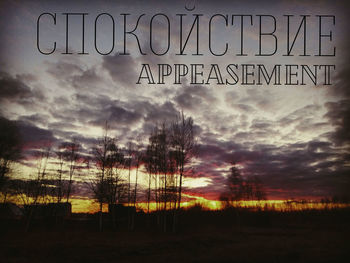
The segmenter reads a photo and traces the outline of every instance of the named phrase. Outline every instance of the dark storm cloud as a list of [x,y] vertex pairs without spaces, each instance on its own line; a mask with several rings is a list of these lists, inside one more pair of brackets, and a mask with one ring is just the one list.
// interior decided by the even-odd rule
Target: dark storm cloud
[[244,144],[238,144],[233,142],[229,142],[217,141],[216,144],[213,140],[210,144],[200,145],[200,150],[199,157],[206,162],[211,162],[211,160],[215,167],[225,167],[229,164],[233,162],[238,163],[249,161],[253,161],[261,157],[261,153],[258,151],[252,151],[247,148]]
[[[48,125],[53,132],[63,138],[66,136],[72,137],[68,134],[61,134],[66,132],[76,130],[83,125],[91,125],[103,128],[107,121],[111,132],[121,138],[123,142],[129,137],[136,138],[141,135],[146,139],[155,126],[165,121],[169,122],[177,116],[178,112],[173,103],[169,101],[162,103],[157,103],[151,100],[114,100],[107,96],[99,95],[94,96],[82,94],[76,94],[70,98],[70,104],[66,103],[56,109],[54,108],[50,109],[51,114],[55,120]],[[62,97],[60,100],[66,101]]]
[[93,121],[92,119],[89,123],[94,125],[103,126],[106,120],[110,122],[114,122],[118,124],[129,125],[131,126],[141,119],[142,116],[137,112],[132,111],[125,108],[121,106],[118,106],[118,101],[113,101],[115,102],[111,102],[103,107],[102,108],[102,114],[98,116]]
[[13,108],[18,105],[24,107],[27,111],[41,109],[41,105],[45,103],[46,99],[47,99],[42,90],[39,86],[32,85],[33,79],[29,81],[28,76],[22,75],[17,75],[14,77],[4,72],[0,72],[0,112],[4,112],[8,110]]
[[130,103],[135,111],[142,114],[142,127],[134,130],[129,136],[133,138],[139,137],[148,140],[149,135],[152,133],[155,127],[164,124],[168,125],[178,116],[179,112],[175,107],[173,103],[169,101],[165,101],[164,103],[151,103],[148,101],[131,101]]
[[38,81],[38,77],[35,75],[28,73],[30,74],[19,74],[16,76],[17,78],[22,80],[25,83],[30,83]]
[[335,131],[330,134],[331,139],[335,141],[339,145],[345,144],[349,146],[350,144],[350,99],[345,99],[347,100],[343,100],[335,102],[329,102],[325,103],[325,107],[329,110],[324,116],[329,119],[330,123],[335,127]]
[[[344,41],[342,42],[338,51],[341,55],[341,64],[339,68],[338,66],[335,82],[331,89],[328,90],[329,94],[334,96],[338,98],[338,102],[333,102],[335,101],[325,103],[325,107],[329,111],[324,115],[335,128],[335,131],[329,135],[330,139],[334,141],[338,145],[350,146],[350,63],[349,65],[350,57],[350,38],[348,34],[344,34]],[[350,17],[347,15],[345,20],[343,21],[346,28],[350,24]]]
[[34,90],[29,86],[23,82],[22,77],[25,81],[27,78],[27,76],[20,75],[13,77],[5,72],[0,72],[0,101],[7,101],[23,103],[27,103],[34,100],[44,100],[44,95],[38,90]]
[[96,67],[92,67],[88,68],[83,66],[78,59],[63,59],[56,62],[50,62],[46,61],[45,64],[47,65],[46,70],[50,75],[56,79],[58,83],[62,88],[69,89],[73,88],[76,92],[81,93],[81,92],[88,93],[95,93],[97,89],[102,90],[105,81],[101,75],[98,71]]
[[85,91],[88,89],[94,92],[97,90],[104,81],[98,73],[97,73],[95,68],[91,68],[84,71],[79,74],[72,76],[71,80],[72,86],[76,88],[79,91]]
[[199,178],[203,177],[209,179],[209,183],[207,186],[193,189],[184,190],[193,193],[208,193],[204,196],[206,196],[213,199],[217,199],[220,194],[225,190],[226,178],[225,176],[228,172],[228,167],[233,161],[237,162],[247,158],[247,157],[243,155],[250,153],[244,153],[242,146],[233,142],[226,142],[220,141],[213,139],[209,139],[206,143],[200,144],[197,157],[198,158],[198,162],[194,167],[193,173],[188,176],[195,178]]
[[289,190],[291,194],[301,195],[302,192],[306,197],[309,193],[312,196],[320,196],[334,193],[328,192],[329,188],[340,183],[338,174],[347,170],[345,164],[347,159],[343,154],[339,153],[339,149],[335,148],[331,143],[319,141],[311,141],[307,143],[300,143],[287,145],[278,147],[270,145],[267,147],[264,145],[257,145],[253,150],[260,153],[260,157],[245,164],[245,171],[249,174],[259,176],[273,195],[273,189],[281,188]]
[[[158,123],[166,121],[172,121],[178,114],[178,112],[174,105],[171,101],[167,101],[162,104],[152,104],[148,102],[147,101],[148,107],[146,108],[145,115],[145,121],[148,122]],[[146,102],[144,102],[140,104],[144,104]]]
[[112,105],[107,108],[106,107],[106,111],[110,113],[110,118],[116,118],[118,122],[120,122],[124,124],[128,124],[131,125],[140,120],[141,116],[139,113],[134,111],[125,109],[125,108],[113,105]]
[[349,154],[342,152],[330,142],[314,140],[307,143],[297,143],[280,146],[261,144],[255,144],[253,148],[246,145],[229,142],[218,141],[212,140],[210,144],[204,144],[200,146],[199,157],[200,163],[195,168],[194,177],[205,177],[210,179],[210,184],[198,191],[221,193],[225,188],[225,179],[223,175],[228,174],[230,164],[233,162],[242,165],[241,173],[247,177],[257,176],[261,180],[270,198],[312,197],[317,198],[334,195],[350,196],[345,190],[344,184],[349,185],[350,181],[348,175],[350,171],[346,164],[349,160]]
[[204,106],[213,106],[217,99],[216,98],[212,93],[212,91],[210,88],[202,86],[182,86],[184,87],[180,88],[174,98],[175,102],[182,108],[186,110],[193,110],[198,109]]
[[46,145],[50,145],[56,141],[56,139],[53,134],[52,131],[38,127],[34,125],[24,121],[16,121],[17,125],[19,129],[23,143],[25,148],[39,148]]
[[78,105],[77,105],[76,109],[72,109],[79,115],[83,115],[83,119],[87,122],[95,125],[102,126],[105,124],[105,121],[122,125],[132,126],[133,125],[142,119],[142,111],[136,110],[137,106],[137,102],[128,101],[114,100],[106,96],[99,96],[95,98],[92,98],[88,96],[77,94],[75,98]]
[[88,156],[91,154],[91,149],[97,145],[98,143],[98,138],[87,136],[85,136],[80,133],[72,131],[66,131],[61,129],[57,129],[55,130],[54,131],[55,136],[57,139],[56,146],[57,146],[62,143],[76,141],[80,146],[79,151],[81,155]]
[[104,56],[102,66],[108,71],[111,77],[115,82],[120,84],[124,86],[126,88],[130,88],[134,87],[136,82],[137,82],[138,75],[135,69],[137,65],[133,59],[130,55],[124,55],[114,54],[116,55]]
[[9,99],[24,98],[30,96],[31,92],[30,88],[29,87],[18,80],[13,78],[6,74],[2,73],[0,76],[0,96],[1,100]]

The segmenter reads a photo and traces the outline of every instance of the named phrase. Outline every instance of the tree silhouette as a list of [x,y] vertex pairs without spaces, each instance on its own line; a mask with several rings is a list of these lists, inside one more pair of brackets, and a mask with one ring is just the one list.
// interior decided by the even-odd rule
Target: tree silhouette
[[150,211],[150,204],[152,196],[151,195],[152,191],[151,187],[152,183],[152,179],[156,173],[156,168],[155,155],[154,150],[155,152],[155,143],[151,136],[149,139],[149,143],[148,145],[143,159],[148,178],[147,198],[147,212],[149,215]]
[[3,192],[10,170],[11,164],[19,159],[21,155],[21,143],[19,130],[14,122],[6,119],[0,116],[0,191]]
[[72,142],[65,143],[64,146],[65,146],[64,157],[65,160],[68,164],[69,169],[68,171],[69,179],[67,189],[67,192],[66,201],[68,204],[72,189],[72,182],[73,177],[76,167],[79,156],[78,153],[80,146],[76,141],[77,140],[73,140]]
[[[75,139],[71,142],[64,142],[59,145],[57,150],[55,153],[57,159],[56,163],[58,167],[57,167],[55,179],[55,187],[52,194],[55,198],[57,203],[63,202],[62,201],[65,196],[67,204],[68,203],[71,195],[73,184],[73,177],[78,163],[80,146]],[[67,181],[65,180],[66,176],[67,173],[68,179]]]
[[51,148],[50,146],[46,146],[38,152],[36,154],[37,168],[37,174],[31,179],[24,181],[23,188],[19,191],[26,191],[21,193],[22,197],[26,199],[27,207],[27,221],[25,230],[28,231],[34,214],[37,208],[37,204],[43,204],[47,202],[48,193],[48,189],[47,185],[48,179],[47,164],[48,166],[50,156]]
[[96,177],[91,183],[91,187],[94,194],[94,198],[98,201],[99,205],[99,230],[102,231],[103,223],[103,204],[108,202],[108,182],[108,176],[111,177],[108,175],[113,167],[111,167],[111,160],[113,155],[114,145],[114,140],[108,136],[108,125],[106,121],[104,131],[104,135],[99,141],[97,146],[93,150],[93,158],[95,165],[96,171],[97,169]]
[[229,190],[229,197],[230,201],[232,201],[241,200],[244,196],[245,189],[244,188],[244,182],[242,177],[238,169],[234,163],[230,169],[230,172],[227,182]]
[[167,227],[167,210],[173,210],[173,230],[175,231],[177,222],[176,211],[180,209],[181,205],[182,187],[183,177],[189,173],[192,169],[188,166],[195,154],[196,149],[196,145],[192,118],[187,118],[182,112],[169,126],[164,121],[160,126],[156,126],[150,136],[144,159],[146,170],[148,174],[148,190],[147,194],[148,210],[151,197],[151,182],[154,177],[154,189],[157,212],[162,211],[163,216],[161,222],[158,212],[158,223],[162,223],[163,230],[166,231]]
[[171,141],[171,145],[174,153],[174,157],[176,162],[177,170],[180,176],[179,180],[178,199],[178,209],[180,209],[181,205],[182,183],[183,177],[189,170],[189,168],[185,166],[192,160],[190,159],[194,157],[196,149],[196,145],[193,124],[193,119],[190,117],[186,118],[183,112],[177,118],[171,125],[170,131]]
[[55,189],[54,187],[52,193],[55,198],[57,203],[60,203],[65,195],[64,182],[63,177],[65,172],[64,169],[64,147],[60,147],[62,146],[60,145],[55,153],[57,158],[57,167],[55,179]]
[[221,201],[226,201],[229,206],[230,202],[242,200],[262,200],[266,199],[266,194],[264,190],[261,181],[257,177],[247,178],[243,178],[239,170],[234,162],[233,162],[230,169],[230,173],[227,179],[227,192],[222,193],[220,197]]
[[[181,114],[177,116],[176,120],[171,123],[170,130],[171,144],[173,157],[176,167],[176,171],[179,175],[178,189],[177,204],[177,210],[180,210],[181,206],[182,192],[183,177],[192,169],[187,166],[195,155],[197,148],[194,131],[193,120],[191,117],[186,118],[182,111]],[[173,231],[176,232],[177,222],[177,214],[174,210],[173,223]]]
[[134,230],[135,224],[135,215],[137,199],[138,187],[138,174],[139,170],[144,154],[142,150],[142,145],[140,139],[138,139],[138,141],[136,145],[135,144],[135,149],[132,154],[135,161],[136,172],[135,173],[135,180],[133,194],[133,205],[135,209],[133,209],[132,219],[131,224],[131,230]]

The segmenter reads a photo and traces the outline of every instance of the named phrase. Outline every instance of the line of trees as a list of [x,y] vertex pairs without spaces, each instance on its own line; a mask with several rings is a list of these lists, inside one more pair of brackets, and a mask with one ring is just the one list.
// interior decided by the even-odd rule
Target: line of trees
[[[132,208],[128,213],[128,225],[131,231],[135,226],[135,214],[137,203],[142,200],[147,202],[147,213],[151,212],[150,203],[156,203],[157,220],[158,226],[166,232],[169,227],[166,222],[172,222],[172,229],[176,231],[178,219],[178,212],[181,207],[183,179],[191,170],[191,161],[195,155],[197,147],[195,137],[193,119],[181,113],[170,123],[165,122],[155,126],[149,137],[148,143],[143,144],[140,139],[121,145],[116,138],[110,136],[107,122],[103,134],[89,154],[83,154],[81,145],[75,140],[59,144],[56,148],[47,146],[37,150],[33,159],[36,161],[36,173],[28,175],[26,179],[14,179],[8,180],[10,172],[10,163],[19,159],[21,146],[8,139],[9,145],[2,145],[6,142],[1,139],[0,150],[1,157],[0,184],[3,202],[7,201],[7,196],[12,196],[27,209],[28,221],[28,227],[35,211],[35,207],[42,204],[53,203],[61,204],[69,203],[74,191],[74,185],[76,181],[84,181],[90,189],[93,197],[99,205],[99,227],[102,231],[104,205],[108,205],[114,226],[116,225],[116,205],[122,204]],[[147,186],[141,185],[140,180],[147,181]],[[141,174],[147,178],[139,178]]]
[[[140,190],[145,193],[147,205],[147,212],[150,213],[150,203],[155,201],[157,214],[157,224],[165,231],[167,231],[167,223],[171,210],[172,212],[173,231],[176,231],[177,225],[178,212],[181,207],[183,177],[191,171],[190,163],[196,152],[196,144],[194,131],[193,118],[187,117],[182,113],[174,121],[167,125],[165,122],[155,127],[154,128],[149,138],[148,145],[144,146],[139,140],[135,143],[130,142],[124,150],[118,147],[116,139],[109,137],[108,132],[108,125],[106,124],[104,135],[99,142],[98,146],[94,148],[92,159],[92,163],[97,173],[90,185],[93,191],[95,199],[99,202],[100,214],[99,225],[102,230],[103,215],[102,210],[104,204],[108,204],[112,214],[113,222],[115,222],[115,215],[114,208],[116,204],[123,203],[136,208]],[[139,182],[139,172],[141,166],[148,178],[145,178],[147,182],[147,189],[140,189]],[[129,228],[133,231],[135,223],[135,208],[128,213]],[[135,176],[133,184],[131,182],[131,170],[135,169]],[[120,172],[127,171],[127,179],[124,179]]]
[[244,178],[235,163],[233,163],[230,169],[230,172],[227,178],[226,188],[227,188],[225,192],[220,195],[220,200],[225,201],[227,205],[231,205],[235,202],[242,200],[257,200],[257,201],[266,199],[266,194],[263,187],[262,182],[256,177],[252,177]]
[[[141,200],[147,203],[147,214],[151,213],[151,203],[155,204],[155,208],[158,227],[166,232],[172,227],[173,232],[177,231],[183,193],[183,179],[193,171],[191,164],[197,153],[198,147],[195,136],[193,119],[181,113],[171,122],[155,125],[146,143],[138,139],[134,140],[124,145],[109,135],[108,122],[105,126],[103,134],[88,155],[76,140],[62,143],[53,150],[49,147],[44,147],[37,151],[35,158],[36,162],[36,174],[29,175],[29,179],[23,180],[16,179],[8,180],[11,162],[18,160],[20,156],[20,144],[9,134],[0,134],[8,141],[0,140],[0,189],[4,202],[8,196],[16,197],[18,202],[28,208],[28,226],[29,226],[35,207],[42,204],[53,203],[61,204],[69,203],[74,192],[74,185],[76,181],[84,182],[91,191],[91,195],[99,205],[99,229],[103,230],[103,205],[108,205],[112,220],[113,227],[116,227],[116,207],[122,204],[128,208],[128,228],[132,231],[135,227],[135,215],[137,204]],[[261,182],[257,179],[243,178],[236,165],[232,165],[227,181],[227,191],[221,195],[220,199],[229,203],[236,201],[249,199],[260,200],[266,198]],[[13,135],[16,128],[8,124]],[[141,179],[145,184],[139,184]]]
[[154,183],[154,193],[157,211],[163,211],[163,217],[158,219],[158,223],[163,225],[165,231],[167,227],[167,211],[173,210],[173,231],[176,231],[177,226],[178,212],[181,207],[183,177],[191,172],[191,168],[190,164],[192,159],[196,154],[197,146],[195,138],[193,122],[192,118],[186,118],[183,113],[167,127],[164,122],[160,127],[156,127],[149,138],[149,143],[146,151],[145,166],[149,176],[148,181],[149,183],[148,196],[147,200],[149,205],[151,190],[152,179]]

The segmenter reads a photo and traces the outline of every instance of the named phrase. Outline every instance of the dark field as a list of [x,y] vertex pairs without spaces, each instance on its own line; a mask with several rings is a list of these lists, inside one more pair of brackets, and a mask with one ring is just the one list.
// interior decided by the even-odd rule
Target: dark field
[[156,225],[148,224],[157,220],[155,215],[149,220],[148,215],[140,214],[136,215],[135,231],[127,231],[121,222],[115,231],[109,226],[108,215],[105,215],[105,228],[103,232],[98,232],[96,216],[82,220],[76,215],[62,224],[50,224],[38,221],[34,223],[29,232],[25,233],[22,228],[23,222],[2,222],[0,244],[1,250],[1,262],[81,262],[85,263],[108,262],[281,262],[349,262],[350,256],[350,209],[328,210],[315,210],[299,212],[275,212],[271,211],[255,212],[244,210],[238,211],[203,211],[195,209],[183,212],[179,217],[180,223],[178,233],[172,233],[171,229],[166,233],[158,229]]

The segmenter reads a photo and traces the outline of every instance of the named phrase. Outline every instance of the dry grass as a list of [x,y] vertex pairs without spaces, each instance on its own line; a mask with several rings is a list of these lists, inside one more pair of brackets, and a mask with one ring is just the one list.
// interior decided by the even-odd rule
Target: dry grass
[[214,213],[206,211],[188,211],[181,215],[182,231],[176,234],[157,231],[153,229],[144,230],[139,228],[134,232],[128,232],[124,230],[99,232],[81,227],[70,228],[66,226],[64,231],[48,230],[39,227],[27,233],[14,229],[10,231],[2,231],[1,239],[1,262],[11,263],[18,262],[55,262],[59,263],[80,262],[84,263],[111,262],[212,262],[333,262],[346,262],[350,258],[349,227],[349,211],[327,211],[317,214],[274,214],[270,214],[263,219],[264,225],[254,224],[254,220],[262,219],[265,214],[245,213],[240,211],[240,224],[234,223],[234,216],[228,212]]

